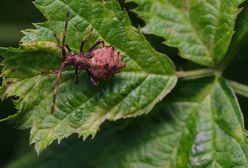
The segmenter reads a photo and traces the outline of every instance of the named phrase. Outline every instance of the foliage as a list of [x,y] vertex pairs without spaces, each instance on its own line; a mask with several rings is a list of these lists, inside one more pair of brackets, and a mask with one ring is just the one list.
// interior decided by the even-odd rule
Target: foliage
[[[35,143],[36,151],[41,151],[55,139],[59,141],[73,133],[77,133],[85,138],[90,135],[94,136],[100,125],[105,120],[114,120],[148,113],[156,103],[162,99],[172,88],[175,85],[176,79],[173,65],[169,59],[161,54],[155,51],[144,38],[141,32],[132,27],[126,14],[114,3],[89,2],[72,4],[70,8],[72,17],[70,21],[68,36],[67,37],[68,45],[74,48],[79,48],[81,38],[93,27],[95,32],[90,42],[94,42],[98,38],[103,39],[120,51],[127,65],[124,72],[112,79],[102,83],[100,87],[96,88],[90,83],[86,73],[82,72],[80,76],[80,84],[72,86],[73,69],[66,71],[63,75],[58,92],[57,108],[56,113],[51,114],[50,110],[52,101],[53,90],[55,82],[55,73],[50,72],[58,67],[61,62],[61,58],[56,55],[56,48],[56,40],[52,32],[56,32],[61,38],[63,31],[63,26],[65,21],[64,16],[68,8],[63,1],[45,1],[36,1],[37,6],[44,14],[49,19],[48,23],[37,26],[37,30],[29,30],[25,31],[26,36],[22,40],[23,49],[8,49],[2,48],[0,52],[5,58],[4,63],[4,69],[3,96],[17,96],[21,98],[16,102],[19,113],[9,118],[23,128],[27,128],[31,127],[31,143]],[[94,8],[98,15],[92,15],[91,13],[79,12],[85,8],[91,8]],[[100,19],[104,22],[102,24],[96,19],[105,18],[106,15],[112,15],[109,20]],[[152,84],[156,81],[156,87]],[[23,67],[24,64],[31,65]],[[79,9],[76,12],[75,6]],[[87,10],[91,12],[94,10]]]
[[[138,6],[132,10],[146,23],[141,29],[133,27],[129,17],[116,0],[77,0],[73,1],[63,0],[36,0],[35,5],[49,21],[43,23],[35,24],[35,29],[25,30],[20,48],[0,48],[0,53],[4,58],[3,81],[1,89],[2,98],[11,97],[18,97],[15,103],[19,112],[1,121],[14,124],[23,129],[31,128],[30,143],[35,143],[35,148],[38,153],[42,151],[56,139],[58,142],[76,132],[85,139],[89,136],[94,137],[100,126],[106,120],[114,121],[120,119],[126,119],[102,130],[93,140],[79,141],[74,139],[64,142],[59,146],[54,145],[42,154],[39,160],[33,153],[28,154],[12,164],[8,167],[54,167],[54,163],[60,163],[60,167],[65,167],[69,165],[75,167],[142,167],[146,168],[155,167],[248,167],[248,142],[242,114],[234,91],[248,93],[247,87],[235,82],[226,80],[222,73],[237,54],[238,50],[245,40],[248,32],[246,26],[248,14],[247,2],[243,3],[244,8],[236,21],[238,15],[241,10],[240,6],[244,0],[228,1],[224,0],[212,1],[188,0],[179,1],[171,0],[129,0],[125,3],[134,3]],[[55,82],[55,71],[61,63],[60,50],[53,34],[54,32],[62,39],[65,19],[65,13],[69,10],[71,14],[66,41],[73,51],[78,53],[81,40],[92,27],[95,31],[86,44],[86,50],[98,39],[102,39],[119,51],[127,66],[123,71],[112,78],[101,82],[100,86],[96,87],[91,84],[86,72],[80,72],[80,80],[77,85],[72,82],[74,68],[67,68],[62,74],[62,78],[59,86],[56,112],[51,114],[52,95]],[[194,70],[196,66],[192,66],[192,71],[181,71],[176,72],[174,64],[167,55],[157,52],[148,42],[143,33],[156,35],[164,38],[164,44],[177,48],[181,57],[187,60],[185,64],[192,62],[196,63],[200,69]]]

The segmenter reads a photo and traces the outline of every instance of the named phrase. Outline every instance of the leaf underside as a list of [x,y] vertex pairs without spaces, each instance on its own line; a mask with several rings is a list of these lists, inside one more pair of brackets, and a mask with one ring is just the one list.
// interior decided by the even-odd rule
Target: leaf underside
[[165,102],[160,103],[150,114],[136,119],[132,119],[122,124],[119,129],[110,132],[106,132],[98,136],[94,140],[81,143],[77,141],[68,141],[58,146],[54,146],[37,158],[33,154],[29,154],[10,165],[9,168],[40,167],[44,167],[51,168],[58,165],[63,168],[69,165],[73,167],[134,168],[138,167],[147,168],[189,168],[212,167],[220,168],[243,167],[247,167],[248,163],[247,153],[248,154],[247,136],[246,138],[243,131],[244,128],[242,115],[236,99],[231,89],[223,78],[209,77],[198,79],[181,81],[171,95],[167,97]]
[[[1,90],[2,98],[15,96],[20,98],[15,102],[19,113],[4,120],[17,124],[21,128],[31,128],[31,133],[30,142],[35,144],[35,149],[39,153],[55,140],[59,141],[73,133],[77,133],[85,138],[90,135],[94,136],[102,123],[106,120],[115,120],[123,118],[132,117],[148,113],[153,107],[158,102],[174,87],[177,80],[174,74],[174,66],[167,56],[161,54],[155,51],[144,38],[141,32],[132,27],[127,15],[119,6],[115,0],[103,2],[95,0],[74,1],[58,0],[37,0],[35,4],[48,20],[46,23],[35,24],[36,30],[24,30],[25,36],[22,40],[22,45],[20,49],[7,48],[0,48],[0,55],[4,56],[3,83]],[[56,112],[51,114],[52,95],[55,83],[56,71],[62,62],[59,49],[52,33],[56,33],[59,38],[63,38],[62,37],[66,11],[70,10],[71,16],[68,27],[68,33],[66,39],[67,44],[72,48],[74,52],[78,52],[79,46],[82,39],[92,27],[95,31],[85,45],[85,49],[89,48],[97,39],[102,39],[110,45],[114,46],[116,50],[120,52],[127,66],[123,71],[114,77],[102,82],[99,87],[93,86],[86,72],[81,71],[79,77],[79,82],[77,85],[72,82],[74,71],[73,67],[66,68],[61,77],[57,95]]]
[[236,18],[240,10],[238,7],[244,0],[212,0],[208,1],[190,0],[183,0],[179,1],[171,0],[128,0],[128,2],[134,2],[138,4],[138,7],[133,10],[144,20],[146,24],[143,28],[144,33],[153,34],[166,38],[164,43],[170,46],[179,48],[180,56],[184,58],[202,65],[209,66],[214,66],[220,63],[224,59],[234,31],[233,32]]

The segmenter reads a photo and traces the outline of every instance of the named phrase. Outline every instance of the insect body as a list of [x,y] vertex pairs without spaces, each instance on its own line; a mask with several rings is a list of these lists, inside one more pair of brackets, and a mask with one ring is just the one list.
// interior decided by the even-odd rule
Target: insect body
[[94,85],[97,85],[99,80],[104,79],[106,79],[112,76],[116,73],[120,71],[120,69],[124,67],[125,65],[121,58],[120,57],[119,53],[114,50],[114,48],[110,47],[102,47],[104,48],[99,48],[90,52],[76,54],[67,56],[63,62],[64,66],[69,65],[73,65],[77,67],[79,69],[83,69],[87,71]]
[[[70,48],[65,42],[67,28],[69,17],[69,12],[67,12],[67,17],[65,25],[64,33],[61,49],[63,58],[63,62],[60,67],[57,74],[56,82],[53,97],[53,102],[51,112],[54,112],[55,108],[55,104],[58,84],[59,84],[59,79],[63,70],[66,66],[71,65],[75,66],[75,69],[74,82],[77,83],[78,77],[78,71],[79,69],[83,69],[87,71],[94,85],[98,85],[99,81],[99,80],[108,78],[119,72],[121,69],[125,67],[125,64],[120,56],[119,52],[117,52],[114,48],[109,46],[105,46],[105,45],[104,41],[100,40],[96,41],[96,42],[88,51],[84,52],[83,49],[84,44],[90,36],[92,33],[92,28],[91,30],[86,37],[82,40],[80,48],[80,53],[76,54],[72,53],[72,52]],[[101,44],[104,46],[101,48],[96,49],[96,47]],[[55,36],[56,38],[60,45],[60,41],[56,35]],[[71,54],[67,55],[66,50],[67,49]]]

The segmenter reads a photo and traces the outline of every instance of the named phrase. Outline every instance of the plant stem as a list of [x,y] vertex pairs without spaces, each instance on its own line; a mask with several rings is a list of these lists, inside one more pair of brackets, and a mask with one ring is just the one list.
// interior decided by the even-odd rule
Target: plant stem
[[248,86],[237,82],[235,81],[228,80],[229,83],[232,87],[235,92],[236,93],[243,96],[248,97]]
[[202,69],[187,71],[177,71],[176,74],[178,78],[193,78],[201,76],[206,76],[215,74],[215,70],[213,69],[205,68],[207,69]]

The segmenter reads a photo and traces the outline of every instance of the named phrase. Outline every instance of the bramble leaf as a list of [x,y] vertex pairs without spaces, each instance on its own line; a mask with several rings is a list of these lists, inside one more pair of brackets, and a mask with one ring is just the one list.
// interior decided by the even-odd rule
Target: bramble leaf
[[[82,143],[75,141],[69,141],[65,142],[60,146],[55,146],[49,150],[44,152],[38,160],[33,154],[29,154],[10,165],[9,168],[42,167],[53,167],[54,164],[61,164],[60,167],[67,167],[63,165],[75,165],[75,167],[112,168],[132,168],[136,167],[149,168],[192,168],[215,167],[221,168],[242,167],[247,167],[248,163],[248,142],[245,134],[243,117],[234,93],[224,79],[216,77],[207,77],[198,79],[181,81],[170,96],[166,97],[166,101],[159,104],[149,115],[138,118],[131,119],[120,126],[120,128],[109,132],[105,132],[97,137],[93,141]],[[69,159],[62,159],[73,157],[78,159],[73,162]]]
[[248,143],[244,127],[244,123],[242,114],[234,93],[228,84],[224,79],[216,77],[209,77],[200,79],[182,81],[167,99],[166,103],[158,108],[158,115],[148,120],[133,124],[136,129],[126,129],[119,132],[119,136],[114,140],[109,150],[109,155],[103,158],[98,167],[118,168],[127,167],[139,167],[148,168],[152,167],[180,168],[217,167],[230,168],[236,166],[243,167],[247,167],[248,163]]
[[248,1],[246,1],[242,7],[243,9],[239,16],[237,20],[236,29],[236,31],[233,37],[232,43],[231,44],[231,48],[234,47],[236,47],[240,45],[243,41],[247,39],[248,33],[248,26],[247,28],[248,20]]
[[134,2],[138,4],[138,8],[134,9],[134,10],[141,18],[145,20],[146,25],[143,29],[144,33],[153,34],[166,38],[164,43],[170,46],[178,48],[181,56],[196,63],[207,66],[214,66],[220,63],[224,58],[229,46],[233,33],[236,18],[240,10],[238,7],[244,0],[213,0],[209,1],[189,0],[183,0],[179,1],[171,0],[128,0],[128,2]]
[[248,1],[246,1],[243,5],[242,7],[243,9],[241,13],[240,13],[238,18],[237,21],[235,28],[235,34],[234,34],[230,45],[226,56],[225,60],[221,63],[222,69],[226,68],[226,66],[228,66],[233,59],[233,58],[237,56],[240,49],[247,40],[248,34],[248,30],[247,26],[248,22]]
[[[148,113],[153,107],[158,102],[174,87],[177,79],[174,74],[174,66],[167,56],[161,54],[155,51],[146,40],[140,31],[134,28],[131,24],[127,15],[119,6],[115,0],[108,1],[88,0],[77,0],[73,1],[59,0],[37,0],[35,4],[48,19],[46,23],[37,24],[35,30],[25,30],[26,35],[22,40],[22,45],[20,49],[12,49],[0,48],[0,55],[4,56],[3,83],[1,91],[3,97],[9,97],[14,96],[19,97],[16,103],[19,113],[4,120],[15,123],[21,128],[31,128],[31,133],[30,142],[35,144],[36,151],[39,153],[55,140],[59,141],[73,133],[77,133],[85,138],[91,135],[94,136],[102,123],[106,120],[116,120],[122,118],[133,117]],[[127,66],[123,71],[112,78],[102,82],[99,87],[93,86],[89,79],[88,75],[84,71],[80,72],[79,81],[77,85],[73,83],[73,68],[67,68],[62,74],[57,94],[56,112],[51,115],[52,94],[55,83],[55,73],[62,61],[59,48],[52,33],[56,33],[59,38],[62,38],[65,21],[65,16],[68,9],[71,14],[66,41],[68,45],[72,48],[74,52],[78,51],[81,40],[88,32],[93,27],[94,33],[87,43],[86,48],[93,44],[96,39],[102,39],[109,44],[114,46],[116,50],[120,52]]]

